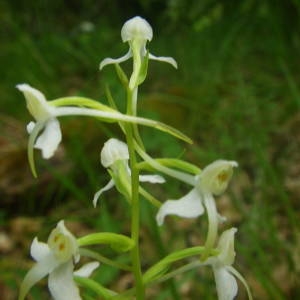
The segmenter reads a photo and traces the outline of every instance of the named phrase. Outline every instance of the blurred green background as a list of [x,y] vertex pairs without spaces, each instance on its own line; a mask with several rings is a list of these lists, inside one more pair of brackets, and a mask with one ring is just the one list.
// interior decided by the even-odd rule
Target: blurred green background
[[[124,1],[102,0],[70,1],[22,0],[16,1],[0,1],[0,59],[2,74],[0,82],[1,99],[0,130],[0,191],[1,197],[0,226],[0,300],[16,299],[17,290],[24,275],[32,263],[29,254],[29,247],[34,235],[44,241],[59,219],[65,219],[68,227],[79,236],[94,230],[129,233],[129,206],[114,190],[104,195],[99,208],[93,209],[91,202],[94,192],[109,180],[108,174],[99,163],[99,153],[104,141],[111,135],[122,138],[117,127],[85,118],[66,118],[61,121],[63,132],[63,143],[53,159],[44,162],[37,151],[36,156],[39,179],[33,179],[29,170],[26,154],[27,134],[24,127],[31,118],[26,110],[24,98],[15,88],[16,84],[26,82],[44,92],[48,99],[69,95],[84,95],[106,103],[104,88],[107,82],[120,108],[124,109],[124,94],[116,78],[113,67],[107,67],[100,73],[98,69],[99,62],[107,56],[118,57],[127,51],[127,46],[120,41],[120,29],[126,20],[136,15],[146,18],[154,29],[154,40],[148,45],[152,54],[163,56],[173,56],[180,66],[176,71],[166,64],[151,61],[148,79],[140,89],[139,115],[155,118],[174,126],[193,138],[194,145],[186,145],[162,133],[147,129],[140,129],[149,153],[154,156],[181,157],[202,167],[219,158],[237,160],[239,167],[226,194],[217,200],[219,212],[229,218],[223,228],[238,227],[236,268],[244,275],[251,287],[255,299],[300,299],[300,237],[299,233],[300,189],[300,57],[300,2],[296,0],[190,0],[156,0]],[[155,211],[143,202],[142,255],[146,269],[161,256],[173,250],[204,243],[206,218],[188,221],[169,217],[163,229],[158,231],[154,224]],[[213,299],[217,299],[211,269],[200,269],[177,278],[177,292],[167,284],[149,289],[149,299],[176,299]],[[102,283],[117,290],[126,289],[132,282],[132,277],[102,265],[95,277]],[[168,184],[150,189],[162,200],[178,198],[190,188],[169,179]],[[46,282],[33,289],[28,299],[47,299]],[[242,286],[237,299],[246,299]],[[109,249],[100,248],[101,253],[111,256]],[[124,69],[130,73],[130,63],[124,63]]]

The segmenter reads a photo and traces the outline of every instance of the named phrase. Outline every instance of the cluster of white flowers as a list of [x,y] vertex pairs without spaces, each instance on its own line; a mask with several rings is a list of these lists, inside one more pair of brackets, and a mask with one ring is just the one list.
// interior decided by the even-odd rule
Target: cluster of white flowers
[[[227,219],[218,214],[214,197],[220,195],[225,192],[232,177],[234,168],[238,166],[237,161],[217,160],[210,164],[195,176],[160,165],[151,158],[148,163],[156,170],[183,180],[192,186],[191,192],[176,200],[168,200],[159,206],[156,217],[158,227],[163,225],[165,218],[170,215],[174,215],[184,218],[197,218],[206,212],[208,217],[208,232],[204,248],[201,265],[208,265],[212,267],[216,283],[217,291],[219,300],[233,300],[239,291],[235,277],[240,279],[245,286],[250,299],[252,297],[247,284],[241,275],[232,266],[235,260],[234,239],[237,228],[226,229],[218,239],[218,228],[220,223]],[[99,262],[92,262],[85,265],[75,272],[73,267],[80,261],[79,245],[76,239],[64,225],[64,221],[60,221],[50,235],[46,244],[35,238],[31,246],[31,256],[37,262],[24,278],[18,300],[23,300],[33,285],[43,278],[48,275],[48,286],[52,297],[56,300],[81,300],[79,290],[74,281],[73,276],[87,277],[99,266]],[[33,159],[33,148],[41,149],[43,158],[48,159],[52,157],[60,144],[62,137],[61,129],[57,117],[69,115],[78,115],[98,117],[104,120],[113,120],[117,122],[123,122],[139,123],[155,127],[151,121],[133,116],[124,115],[119,112],[101,105],[101,109],[97,110],[93,109],[94,103],[89,107],[84,107],[88,100],[80,100],[77,107],[73,104],[60,106],[46,100],[45,96],[39,91],[26,84],[20,84],[16,87],[24,94],[28,109],[35,121],[27,124],[27,130],[30,135],[28,146],[29,161],[34,174],[36,174]],[[152,40],[153,34],[152,28],[146,20],[140,17],[134,17],[126,22],[121,31],[122,41],[129,43],[129,51],[123,56],[119,58],[105,58],[100,64],[100,69],[109,64],[118,64],[133,57],[133,71],[128,84],[129,89],[136,99],[137,87],[141,82],[144,60],[148,64],[148,59],[166,62],[177,68],[177,62],[171,57],[155,56],[147,51],[146,44]],[[129,166],[130,155],[127,144],[115,138],[111,138],[105,143],[101,153],[101,163],[108,171],[111,177],[110,181],[94,195],[93,204],[95,208],[102,193],[114,187],[130,202],[132,193],[131,170]],[[166,180],[160,175],[140,175],[135,181],[164,184]],[[146,161],[148,156],[140,148],[134,149]],[[139,191],[143,195],[149,195],[139,186]],[[210,254],[213,248],[218,252],[214,255]]]

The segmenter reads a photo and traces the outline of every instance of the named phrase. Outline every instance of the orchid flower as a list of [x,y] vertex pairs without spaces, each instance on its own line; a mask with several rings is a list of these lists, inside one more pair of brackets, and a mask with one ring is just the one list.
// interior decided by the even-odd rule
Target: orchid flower
[[41,150],[43,158],[48,159],[52,157],[58,146],[61,141],[62,137],[60,126],[58,121],[55,115],[55,107],[50,106],[47,101],[44,95],[38,90],[33,88],[27,84],[20,84],[16,86],[22,93],[23,91],[26,101],[28,110],[36,121],[37,122],[30,122],[27,126],[27,130],[30,135],[36,137],[40,131],[44,129],[43,133],[39,136],[35,142],[34,147]]
[[205,167],[199,175],[195,176],[195,187],[185,196],[177,200],[167,200],[161,207],[156,217],[159,225],[162,225],[166,216],[171,214],[186,218],[196,218],[204,213],[203,203],[205,206],[209,200],[213,199],[213,195],[220,195],[226,190],[233,173],[233,167],[237,167],[237,163],[234,161],[218,160]]
[[37,238],[34,239],[31,245],[31,255],[36,262],[37,262],[26,275],[22,283],[18,300],[23,300],[33,285],[46,276],[49,275],[48,280],[48,286],[52,297],[56,300],[81,300],[78,288],[73,280],[73,274],[82,277],[87,277],[99,266],[99,262],[88,263],[78,270],[74,272],[74,263],[78,262],[80,258],[78,245],[76,239],[72,234],[65,226],[63,220],[58,223],[56,228],[50,233],[47,243],[39,242]]
[[[27,126],[27,130],[30,135],[28,143],[28,157],[31,169],[34,176],[37,177],[34,162],[33,148],[41,149],[43,158],[48,159],[52,157],[57,149],[62,137],[60,126],[57,117],[64,116],[84,116],[95,117],[107,122],[114,122],[119,121],[142,124],[143,125],[153,127],[169,133],[185,140],[190,141],[187,137],[171,127],[157,121],[138,117],[125,115],[111,108],[91,99],[80,97],[69,97],[61,98],[51,101],[47,101],[43,93],[27,84],[18,84],[17,87],[24,95],[26,100],[28,110],[36,121],[34,122],[30,122]],[[68,106],[63,106],[67,104]]]
[[157,214],[156,218],[158,225],[162,225],[166,216],[171,214],[186,218],[196,218],[204,213],[204,206],[208,216],[208,232],[205,245],[207,250],[203,258],[205,260],[210,250],[213,246],[217,237],[218,224],[226,219],[217,213],[214,195],[217,196],[223,193],[226,189],[233,174],[233,168],[238,166],[237,162],[234,161],[218,160],[204,168],[200,174],[195,176],[195,181],[191,182],[191,186],[196,182],[194,188],[186,195],[178,200],[168,200],[161,206]]
[[[101,152],[101,164],[106,168],[107,168],[112,178],[105,186],[95,193],[93,200],[94,207],[96,207],[99,198],[103,192],[110,189],[116,185],[117,189],[130,200],[131,190],[131,185],[130,177],[131,171],[128,164],[129,157],[128,146],[123,142],[114,138],[112,138],[105,142]],[[139,175],[139,182],[161,183],[165,183],[165,179],[159,175]]]
[[213,257],[208,258],[207,263],[212,266],[213,271],[216,283],[217,292],[219,300],[233,300],[237,294],[238,290],[238,286],[235,277],[241,280],[244,285],[246,289],[248,294],[248,298],[251,300],[252,296],[249,288],[245,280],[241,274],[234,268],[232,266],[234,262],[236,254],[234,248],[234,236],[237,231],[236,227],[225,231],[220,236],[217,248],[220,251],[218,255]]
[[177,63],[173,58],[169,57],[158,57],[153,55],[147,51],[146,46],[147,41],[151,41],[153,37],[153,32],[152,28],[148,22],[144,19],[138,16],[132,18],[125,22],[121,30],[121,37],[123,42],[129,42],[129,50],[124,56],[115,59],[111,58],[106,58],[100,62],[100,70],[105,66],[109,64],[118,64],[127,60],[133,57],[133,72],[130,80],[129,87],[133,89],[137,85],[136,83],[139,73],[141,67],[142,61],[148,54],[148,59],[155,60],[169,63],[177,69]]

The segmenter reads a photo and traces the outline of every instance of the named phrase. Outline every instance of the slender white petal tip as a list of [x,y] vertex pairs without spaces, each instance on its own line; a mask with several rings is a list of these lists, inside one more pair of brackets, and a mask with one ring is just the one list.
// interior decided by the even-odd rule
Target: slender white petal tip
[[100,263],[98,262],[91,262],[84,265],[79,269],[74,272],[75,277],[76,276],[83,277],[89,277],[92,273],[93,271],[99,267]]
[[169,200],[164,203],[160,208],[157,214],[156,218],[158,225],[163,225],[164,219],[167,215],[175,215],[186,218],[196,218],[204,213],[204,208],[202,204],[202,200],[199,195],[198,191],[196,189],[192,189],[187,195],[178,200]]
[[119,140],[112,138],[105,142],[103,149],[102,147],[101,156],[101,162],[104,167],[107,168],[114,164],[117,160],[129,160],[129,156],[128,147],[125,143]]
[[198,187],[202,190],[211,193],[215,195],[219,195],[223,193],[226,189],[228,185],[233,174],[233,168],[238,166],[237,162],[234,161],[218,160],[205,167],[198,177]]
[[153,33],[152,28],[148,22],[144,19],[138,16],[132,18],[125,22],[122,28],[121,33],[122,41],[125,42],[130,41],[134,39],[146,40],[151,41],[153,36]]
[[111,179],[106,185],[95,193],[93,200],[93,206],[96,207],[98,200],[102,193],[112,188],[115,184],[113,179]]

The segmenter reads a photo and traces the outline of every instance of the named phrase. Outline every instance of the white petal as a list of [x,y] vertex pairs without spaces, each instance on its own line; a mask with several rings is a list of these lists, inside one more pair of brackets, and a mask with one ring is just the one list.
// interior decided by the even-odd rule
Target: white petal
[[169,200],[164,203],[160,208],[156,217],[158,225],[162,225],[164,221],[165,216],[170,215],[175,215],[186,218],[194,218],[199,216],[203,214],[204,210],[202,203],[202,200],[196,189],[192,189],[187,195],[178,200]]
[[35,261],[39,261],[46,257],[48,254],[49,256],[50,250],[48,244],[41,242],[40,243],[36,237],[35,237],[31,245],[30,252],[30,253],[32,257]]
[[49,105],[45,97],[41,92],[27,84],[18,84],[16,87],[24,94],[26,101],[28,110],[35,119],[39,121],[45,120],[52,116],[54,112],[54,108]]
[[165,183],[165,179],[162,176],[158,175],[139,175],[139,181],[141,182],[158,183]]
[[93,204],[95,208],[97,204],[97,202],[102,193],[112,188],[115,184],[113,179],[111,179],[108,183],[108,184],[103,187],[103,188],[96,192],[93,199]]
[[99,68],[101,71],[103,67],[110,64],[118,64],[123,62],[127,60],[132,57],[132,53],[130,49],[125,55],[119,58],[114,59],[112,58],[106,58],[102,60],[100,64]]
[[178,65],[177,67],[177,62],[171,57],[165,57],[159,56],[155,56],[150,53],[149,55],[149,59],[158,61],[165,62],[170,64],[175,68],[177,69]]
[[53,156],[60,142],[61,142],[62,136],[59,123],[57,119],[56,118],[52,118],[46,123],[45,128],[41,135],[38,138],[36,142],[34,147],[42,150],[42,154],[43,158],[47,159]]
[[235,255],[236,255],[234,247],[234,238],[236,231],[237,233],[237,228],[233,227],[223,232],[220,237],[219,240],[217,248],[221,251],[220,252],[218,256],[218,260],[223,264],[229,266],[233,264],[234,263]]
[[53,269],[57,267],[60,263],[52,254],[53,253],[49,253],[49,255],[48,255],[34,265],[29,271],[26,275],[22,283],[20,288],[20,292],[18,300],[23,300],[33,285],[37,283],[40,280],[51,272],[53,271]]
[[214,274],[215,278],[218,297],[219,300],[230,300],[234,299],[237,294],[238,290],[238,287],[237,282],[234,276],[230,274],[228,270],[224,267],[213,267]]
[[48,286],[51,294],[54,300],[81,300],[78,287],[76,285],[73,279],[73,270],[74,266],[71,260],[59,266],[54,270],[50,273],[48,281]]
[[110,167],[112,165],[118,160],[129,160],[129,153],[127,144],[119,140],[114,138],[110,138],[109,140],[105,142],[100,154],[101,160],[101,164],[106,168]]
[[79,269],[74,272],[75,277],[76,276],[83,277],[89,277],[95,269],[99,267],[100,263],[98,262],[91,262],[84,265]]
[[152,28],[148,22],[144,19],[138,16],[132,18],[125,22],[121,30],[121,35],[123,43],[124,42],[131,41],[135,39],[138,39],[151,41],[153,36],[153,33]]

